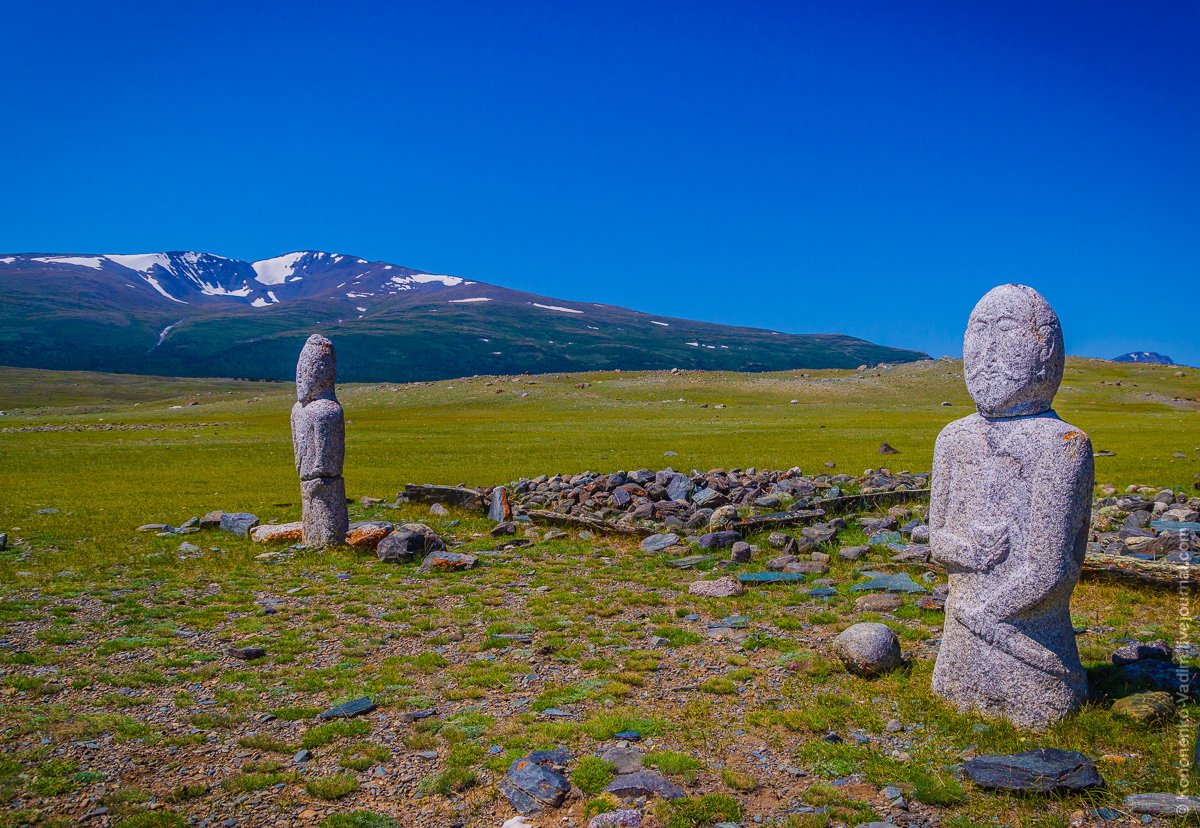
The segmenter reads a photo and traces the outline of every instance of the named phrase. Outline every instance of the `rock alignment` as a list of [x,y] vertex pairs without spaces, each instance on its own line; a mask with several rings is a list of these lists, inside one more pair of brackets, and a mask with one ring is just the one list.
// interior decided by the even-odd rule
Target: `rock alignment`
[[1064,373],[1063,337],[1058,318],[1044,298],[1030,287],[1003,284],[986,294],[972,311],[964,340],[964,374],[978,412],[949,424],[938,436],[935,447],[930,510],[931,552],[947,569],[950,589],[943,637],[932,679],[933,690],[959,708],[1009,720],[1022,727],[1043,729],[1079,707],[1087,695],[1086,675],[1080,662],[1068,606],[1086,554],[1093,482],[1093,452],[1088,435],[1058,418],[1050,406]]
[[291,423],[296,467],[301,483],[303,526],[303,543],[310,548],[344,544],[349,526],[343,471],[345,432],[343,410],[335,396],[336,358],[332,342],[321,335],[311,335],[301,352],[296,371],[297,401],[292,410]]

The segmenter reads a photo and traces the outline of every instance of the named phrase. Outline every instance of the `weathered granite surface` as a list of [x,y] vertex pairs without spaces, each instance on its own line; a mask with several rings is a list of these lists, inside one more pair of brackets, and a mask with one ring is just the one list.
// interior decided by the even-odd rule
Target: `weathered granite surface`
[[960,708],[1007,719],[1026,728],[1043,729],[1077,708],[1087,696],[1086,676],[1080,662],[1068,607],[1086,550],[1093,481],[1092,445],[1086,434],[1058,418],[1050,406],[1063,374],[1063,333],[1053,309],[1036,291],[1021,285],[1002,285],[985,294],[972,312],[964,341],[964,369],[967,387],[979,411],[949,424],[936,439],[930,513],[932,555],[948,569],[950,587],[944,632],[932,680],[933,690]]
[[296,372],[297,402],[292,408],[291,421],[296,468],[301,481],[304,544],[313,548],[344,543],[349,524],[344,482],[342,475],[345,437],[344,413],[335,396],[336,357],[332,342],[323,336],[311,335],[300,354]]

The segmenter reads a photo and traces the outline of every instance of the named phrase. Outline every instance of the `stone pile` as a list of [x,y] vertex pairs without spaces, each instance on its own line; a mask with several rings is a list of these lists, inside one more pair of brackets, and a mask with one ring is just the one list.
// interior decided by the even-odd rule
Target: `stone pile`
[[1095,501],[1088,552],[1132,557],[1144,561],[1164,561],[1176,563],[1197,563],[1200,551],[1200,497],[1193,497],[1168,489],[1157,490],[1149,487],[1130,486],[1124,495],[1118,495],[1115,489],[1110,486],[1101,488],[1102,497]]
[[[691,531],[707,529],[720,507],[731,506],[756,512],[799,511],[811,508],[817,501],[850,493],[865,494],[919,490],[927,487],[929,474],[894,473],[884,468],[868,470],[861,476],[820,474],[806,477],[798,467],[781,472],[757,468],[682,472],[669,467],[657,471],[645,468],[630,472],[597,473],[589,471],[570,476],[558,475],[519,479],[506,487],[476,492],[480,503],[488,502],[495,521],[506,515],[519,516],[536,510],[614,522],[618,526]],[[408,487],[412,490],[435,487]]]

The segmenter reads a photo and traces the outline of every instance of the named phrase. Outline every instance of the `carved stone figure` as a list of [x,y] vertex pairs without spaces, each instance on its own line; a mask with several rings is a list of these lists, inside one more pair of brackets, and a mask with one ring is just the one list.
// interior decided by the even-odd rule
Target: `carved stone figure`
[[988,292],[972,310],[964,340],[964,374],[978,412],[947,425],[935,444],[930,520],[932,557],[947,568],[950,589],[944,631],[932,679],[933,690],[961,709],[1007,719],[1020,726],[1041,730],[1077,708],[1087,696],[1086,676],[1079,658],[1068,605],[1085,556],[1093,483],[1093,453],[1088,435],[1060,419],[1050,407],[1064,372],[1063,334],[1056,314],[1041,295],[1025,285],[1003,285]]
[[303,543],[310,547],[322,547],[344,543],[349,524],[344,481],[342,476],[345,438],[344,414],[335,394],[336,358],[332,342],[323,336],[313,334],[307,341],[301,352],[296,372],[297,402],[292,408],[291,423],[296,467],[301,481],[303,520]]

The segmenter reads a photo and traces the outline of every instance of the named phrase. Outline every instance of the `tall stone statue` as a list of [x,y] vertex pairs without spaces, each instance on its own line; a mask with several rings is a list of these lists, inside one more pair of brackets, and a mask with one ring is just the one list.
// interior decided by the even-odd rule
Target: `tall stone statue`
[[1068,605],[1086,552],[1093,482],[1093,450],[1088,435],[1060,419],[1050,407],[1064,372],[1063,332],[1055,312],[1041,295],[1029,287],[1009,284],[993,288],[971,312],[964,340],[964,374],[978,412],[947,425],[937,438],[934,453],[930,520],[932,556],[947,568],[950,589],[943,636],[932,679],[933,690],[962,710],[976,710],[985,716],[1005,718],[1022,727],[1043,729],[1080,706],[1087,696],[1086,674],[1080,662]]
[[345,431],[343,410],[335,396],[336,358],[332,342],[323,336],[311,335],[300,353],[296,374],[297,401],[292,410],[291,423],[296,467],[300,477],[303,515],[303,543],[310,547],[322,547],[344,543],[348,527],[348,516],[343,473]]

